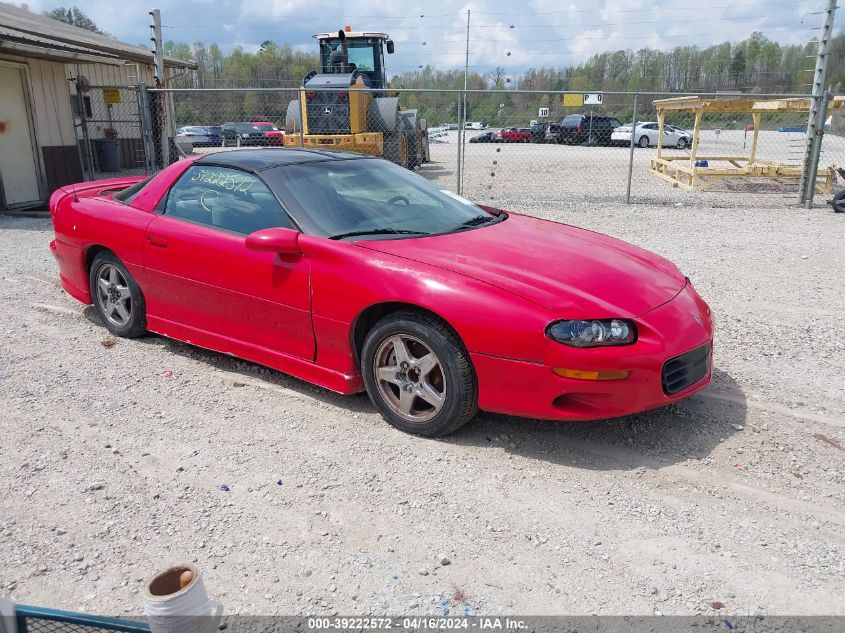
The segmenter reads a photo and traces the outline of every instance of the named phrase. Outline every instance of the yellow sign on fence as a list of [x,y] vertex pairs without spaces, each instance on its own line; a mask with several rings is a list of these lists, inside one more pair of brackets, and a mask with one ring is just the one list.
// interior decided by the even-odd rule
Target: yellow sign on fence
[[563,107],[580,107],[584,105],[584,95],[581,93],[576,93],[572,94],[563,94]]
[[117,104],[121,103],[121,94],[119,89],[115,88],[102,88],[103,98],[106,105],[110,105]]

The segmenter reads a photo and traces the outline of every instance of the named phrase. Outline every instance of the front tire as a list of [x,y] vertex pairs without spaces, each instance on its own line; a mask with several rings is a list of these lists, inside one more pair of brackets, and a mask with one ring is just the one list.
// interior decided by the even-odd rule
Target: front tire
[[146,332],[146,317],[145,300],[140,288],[117,256],[107,250],[95,256],[89,271],[89,286],[92,300],[96,311],[102,323],[111,333],[124,338],[137,338]]
[[361,364],[364,382],[372,403],[390,424],[405,432],[428,437],[441,437],[457,431],[476,415],[478,391],[477,381],[468,352],[458,337],[445,323],[430,315],[407,311],[401,311],[389,315],[378,322],[368,334],[363,347]]
[[650,141],[647,135],[642,135],[644,136],[641,136],[638,142],[639,147],[644,149],[649,147],[650,143]]
[[678,150],[683,150],[687,148],[688,143],[686,139],[684,138],[680,138],[677,142],[676,146]]

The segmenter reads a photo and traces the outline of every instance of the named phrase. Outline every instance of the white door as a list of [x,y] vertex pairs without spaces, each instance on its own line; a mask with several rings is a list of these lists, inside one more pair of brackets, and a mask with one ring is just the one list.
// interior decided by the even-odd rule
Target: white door
[[25,90],[22,72],[19,68],[0,65],[0,179],[6,206],[10,207],[17,204],[38,201],[40,197],[36,164],[33,146],[29,116],[26,104]]

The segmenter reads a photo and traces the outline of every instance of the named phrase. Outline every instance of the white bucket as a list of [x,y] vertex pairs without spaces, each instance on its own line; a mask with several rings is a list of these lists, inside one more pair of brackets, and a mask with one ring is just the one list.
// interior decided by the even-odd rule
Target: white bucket
[[[192,564],[174,566],[156,574],[148,580],[144,587],[142,599],[145,613],[148,618],[151,633],[211,633],[217,629],[222,615],[222,606],[209,599],[199,572]],[[180,578],[184,572],[192,572],[192,579],[185,587],[181,587]]]

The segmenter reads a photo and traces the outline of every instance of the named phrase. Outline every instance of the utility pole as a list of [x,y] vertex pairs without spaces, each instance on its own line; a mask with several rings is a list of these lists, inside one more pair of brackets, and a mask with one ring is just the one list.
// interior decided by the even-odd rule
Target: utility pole
[[465,58],[465,68],[464,87],[464,91],[468,90],[467,89],[467,84],[469,63],[469,53],[470,31],[470,17],[471,13],[469,9],[467,11],[466,43]]
[[817,40],[817,50],[816,63],[811,86],[811,101],[805,140],[805,150],[801,182],[799,186],[799,204],[804,203],[807,208],[811,208],[815,190],[815,178],[817,171],[817,163],[821,146],[824,131],[825,93],[826,78],[829,58],[832,28],[834,20],[837,0],[828,0],[827,7],[822,13],[823,17],[822,25]]
[[[169,144],[168,125],[166,124],[167,100],[162,93],[153,93],[152,98],[155,102],[155,107],[151,111],[151,122],[154,136],[158,141],[158,153],[162,168],[169,164],[169,155],[170,151]],[[165,86],[164,58],[162,37],[161,14],[159,9],[153,9],[148,13],[152,18],[151,30],[152,34],[151,40],[154,46],[154,70],[155,88],[161,88]]]
[[149,13],[152,18],[152,23],[150,26],[152,34],[151,40],[154,45],[154,74],[157,88],[163,87],[165,79],[164,72],[164,62],[161,21],[160,9],[152,9]]
[[470,19],[471,13],[468,8],[467,13],[466,42],[465,59],[464,91],[463,96],[462,120],[459,119],[459,139],[461,144],[459,160],[460,164],[459,169],[460,178],[459,185],[459,194],[462,190],[463,174],[463,167],[465,144],[465,127],[467,115],[467,97],[468,79],[469,57],[470,29]]

